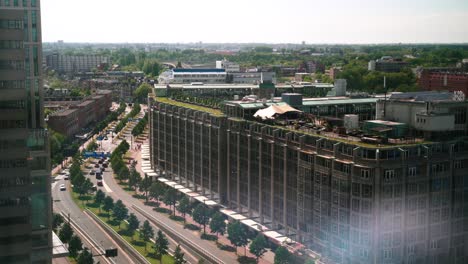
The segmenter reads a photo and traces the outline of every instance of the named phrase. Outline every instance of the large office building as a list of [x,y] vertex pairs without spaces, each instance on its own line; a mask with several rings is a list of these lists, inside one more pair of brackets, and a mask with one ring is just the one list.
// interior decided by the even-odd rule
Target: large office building
[[51,217],[52,211],[50,187],[50,159],[48,139],[48,134],[44,127],[43,109],[42,72],[41,66],[42,58],[40,0],[24,0],[22,1],[0,1],[0,159],[0,263],[51,263],[52,253],[52,238]]
[[[186,193],[195,192],[209,199],[210,203],[218,204],[235,219],[243,219],[242,222],[273,240],[285,242],[290,249],[303,247],[328,263],[468,263],[468,257],[468,125],[467,116],[468,102],[457,101],[446,94],[421,93],[417,94],[396,95],[382,103],[379,98],[322,98],[304,99],[294,94],[285,95],[280,101],[259,100],[255,101],[231,101],[219,110],[161,97],[150,96],[150,158],[153,169],[158,172],[161,180],[184,186]],[[363,127],[361,132],[345,132],[338,126]],[[451,136],[443,138],[444,132]],[[399,118],[399,122],[389,120]]]
[[384,56],[380,59],[374,60],[369,61],[368,66],[368,70],[371,71],[393,72],[400,72],[403,68],[408,67],[409,63],[405,62],[400,59],[395,59],[390,56]]

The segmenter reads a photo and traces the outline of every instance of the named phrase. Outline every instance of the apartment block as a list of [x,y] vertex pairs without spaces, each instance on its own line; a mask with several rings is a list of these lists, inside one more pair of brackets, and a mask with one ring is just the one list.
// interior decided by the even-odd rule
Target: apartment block
[[84,72],[91,71],[98,68],[101,64],[110,64],[110,58],[106,56],[96,55],[66,55],[56,53],[46,56],[46,66],[61,73],[67,73]]
[[[241,107],[242,102],[228,102],[229,106],[219,110],[159,97],[150,97],[150,158],[153,168],[166,178],[206,197],[222,206],[288,238],[288,248],[303,248],[304,255],[311,250],[327,263],[466,263],[468,259],[468,190],[468,157],[467,118],[460,113],[457,125],[462,131],[455,136],[439,141],[424,140],[416,133],[376,142],[367,139],[368,135],[344,135],[325,130],[319,124],[317,115],[348,114],[351,109],[358,109],[351,98],[336,109],[328,108],[328,112],[310,112],[317,121],[306,124],[311,115],[301,120],[289,115],[284,119],[263,121],[250,117],[254,111],[247,111],[248,107]],[[386,101],[387,114],[397,110],[406,111],[400,105],[416,95]],[[468,103],[446,99],[443,106],[466,114]],[[417,118],[426,111],[415,109],[407,114],[414,123],[409,123],[410,130],[418,131]],[[372,120],[381,114],[377,99],[368,110],[375,114],[365,114],[361,121]],[[258,110],[281,103],[266,105],[260,100]],[[435,105],[439,98],[422,97]],[[374,130],[380,132],[393,128],[379,127]],[[317,106],[326,103],[318,99]],[[250,106],[256,102],[243,102]]]

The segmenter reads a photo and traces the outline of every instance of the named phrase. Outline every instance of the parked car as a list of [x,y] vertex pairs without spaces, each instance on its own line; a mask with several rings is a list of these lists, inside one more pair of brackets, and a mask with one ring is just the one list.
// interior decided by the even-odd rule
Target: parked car
[[100,159],[98,162],[98,164],[102,164],[104,162],[103,159]]
[[96,171],[93,169],[92,169],[89,174],[91,175],[95,175]]
[[103,168],[107,168],[108,167],[108,163],[106,162],[105,161],[102,165]]
[[65,191],[66,189],[65,185],[63,184],[61,184],[60,187],[60,191]]
[[97,186],[95,185],[93,185],[91,189],[93,191],[97,191]]
[[97,181],[97,186],[103,186],[103,182],[101,181]]
[[101,167],[100,166],[97,162],[94,167],[97,168]]
[[65,175],[64,178],[64,180],[69,180],[69,176],[67,175]]

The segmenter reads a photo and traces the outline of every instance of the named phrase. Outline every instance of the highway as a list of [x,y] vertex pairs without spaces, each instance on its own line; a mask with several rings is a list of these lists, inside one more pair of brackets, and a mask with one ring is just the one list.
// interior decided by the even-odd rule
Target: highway
[[[76,205],[72,199],[69,191],[70,187],[69,181],[63,180],[61,176],[57,176],[56,181],[52,185],[52,195],[54,203],[54,211],[57,213],[62,213],[68,216],[69,215],[71,220],[75,223],[93,240],[98,243],[101,249],[118,248],[118,256],[112,259],[114,263],[120,264],[131,263],[135,263],[132,259],[128,257],[122,249],[117,246],[113,241],[94,221],[81,211],[81,209]],[[103,251],[97,248],[90,248],[94,255],[103,253]],[[60,184],[66,184],[67,188],[67,191],[60,191],[59,188]],[[109,263],[102,257],[96,257],[102,263]]]
[[[166,215],[153,211],[152,207],[144,205],[142,201],[135,198],[125,191],[117,183],[113,176],[112,170],[109,166],[105,171],[103,177],[103,186],[98,188],[116,201],[120,199],[127,207],[130,213],[134,213],[142,224],[147,218],[134,209],[134,205],[140,208],[152,218],[150,222],[155,230],[155,234],[159,228],[154,223],[164,223],[165,230],[169,229],[177,232],[177,236],[172,236],[167,234],[170,244],[170,252],[173,252],[178,243],[180,243],[186,259],[189,263],[196,263],[203,258],[190,248],[184,245],[191,244],[202,249],[206,254],[210,254],[210,259],[215,259],[210,263],[238,263],[235,255],[221,250],[213,242],[204,240],[200,238],[198,233],[183,228],[183,226],[169,219]],[[74,204],[69,192],[71,186],[67,185],[67,191],[60,191],[58,186],[65,181],[57,177],[58,181],[53,186],[52,190],[54,202],[54,211],[58,212],[62,212],[66,214],[70,213],[70,217],[88,234],[104,248],[119,248],[119,256],[114,259],[115,263],[134,263],[134,261],[124,253],[110,237],[88,216],[81,211],[78,206]],[[98,142],[100,146],[99,151],[107,151],[111,152],[122,140],[117,140],[112,144],[112,137],[109,133],[106,140]],[[130,131],[137,122],[131,122],[127,129],[128,133],[123,134],[128,143],[132,142]],[[97,181],[94,175],[89,175],[90,169],[85,169],[84,173],[95,185]],[[175,241],[172,237],[178,238],[183,237],[184,241]],[[145,108],[143,107],[139,117],[143,116]],[[94,163],[91,162],[91,166],[94,170]],[[141,164],[141,159],[137,161]],[[102,261],[100,263],[108,263]],[[127,114],[129,110],[127,107]]]

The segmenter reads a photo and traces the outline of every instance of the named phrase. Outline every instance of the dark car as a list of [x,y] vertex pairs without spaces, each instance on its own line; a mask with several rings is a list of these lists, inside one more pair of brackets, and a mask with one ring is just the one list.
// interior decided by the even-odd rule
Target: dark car
[[103,182],[101,181],[97,181],[97,186],[103,186]]
[[98,168],[101,166],[98,164],[99,163],[95,164],[95,166],[93,167]]
[[96,172],[96,179],[102,179],[102,173],[98,172]]
[[91,170],[89,174],[91,175],[95,175],[96,171],[95,173],[95,170]]
[[102,164],[104,161],[105,160],[101,159],[98,161],[98,164]]
[[102,166],[103,168],[107,168],[108,167],[108,163],[103,163]]

